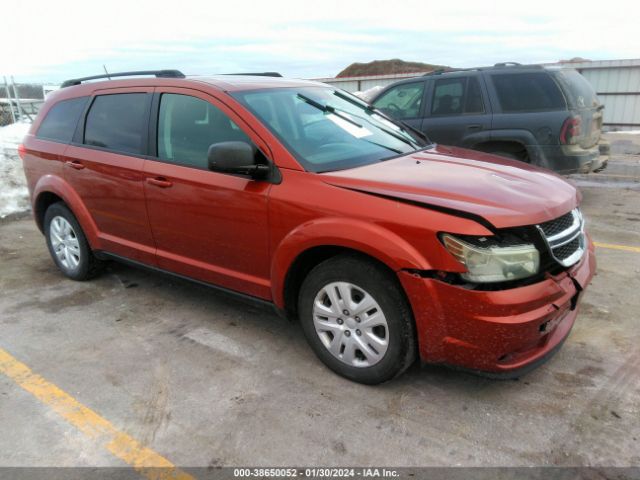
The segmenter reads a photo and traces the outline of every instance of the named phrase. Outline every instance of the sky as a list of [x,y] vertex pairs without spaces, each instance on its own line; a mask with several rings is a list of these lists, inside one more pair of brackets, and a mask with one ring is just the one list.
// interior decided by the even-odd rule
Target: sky
[[40,82],[57,83],[69,78],[103,73],[103,64],[111,72],[133,70],[175,68],[187,74],[205,74],[268,71],[277,71],[286,76],[300,78],[333,77],[351,63],[395,58],[458,67],[482,66],[507,61],[526,63],[550,62],[579,56],[593,60],[640,58],[640,1],[544,0],[512,1],[347,0],[277,1],[215,0],[158,0],[60,1],[24,0],[20,2],[3,2],[2,18],[16,18],[20,21],[2,21],[0,53],[0,77],[13,75],[16,82]]

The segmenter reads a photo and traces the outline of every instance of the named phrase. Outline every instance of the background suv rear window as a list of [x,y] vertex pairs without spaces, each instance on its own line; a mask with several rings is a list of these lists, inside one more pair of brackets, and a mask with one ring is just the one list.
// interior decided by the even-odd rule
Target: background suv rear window
[[145,120],[148,106],[148,95],[144,93],[129,93],[127,94],[116,94],[97,96],[94,101],[87,116],[84,139],[84,144],[105,148],[116,151],[137,154],[143,153],[143,133],[146,126]]
[[565,100],[555,81],[546,73],[541,72],[537,73],[520,73],[491,75],[503,113],[504,112],[538,111],[545,110],[558,110],[566,108]]
[[66,143],[68,143],[72,140],[79,118],[82,113],[88,97],[80,97],[72,99],[60,101],[51,108],[42,122],[37,132],[36,137]]

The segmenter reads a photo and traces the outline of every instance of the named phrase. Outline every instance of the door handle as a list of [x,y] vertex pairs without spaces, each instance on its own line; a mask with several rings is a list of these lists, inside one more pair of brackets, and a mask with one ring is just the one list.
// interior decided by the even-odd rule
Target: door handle
[[147,183],[162,188],[168,188],[172,186],[173,184],[172,182],[163,177],[154,177],[152,178],[147,178]]
[[80,170],[85,168],[85,165],[81,163],[81,162],[77,160],[72,160],[74,161],[66,161],[65,164],[77,170]]
[[470,130],[478,130],[482,129],[482,125],[478,124],[470,124],[472,125],[467,125],[467,129]]

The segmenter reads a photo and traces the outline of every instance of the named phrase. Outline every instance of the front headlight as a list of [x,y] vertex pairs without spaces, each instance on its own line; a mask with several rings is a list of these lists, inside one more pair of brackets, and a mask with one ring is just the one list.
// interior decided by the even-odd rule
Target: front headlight
[[[473,244],[448,234],[444,234],[442,238],[444,245],[451,254],[467,268],[468,272],[461,274],[462,278],[472,282],[500,282],[520,279],[532,276],[538,272],[540,260],[539,251],[531,244],[501,246],[485,237],[474,239]],[[486,242],[487,246],[481,244]]]

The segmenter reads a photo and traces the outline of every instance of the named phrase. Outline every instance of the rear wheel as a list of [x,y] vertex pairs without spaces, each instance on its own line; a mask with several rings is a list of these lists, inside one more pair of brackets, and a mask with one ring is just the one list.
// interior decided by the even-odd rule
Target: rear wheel
[[330,259],[316,266],[309,274],[303,283],[299,297],[299,314],[304,333],[310,345],[318,357],[333,371],[354,381],[367,384],[377,384],[396,377],[412,364],[416,357],[415,333],[414,324],[410,308],[396,278],[382,267],[369,260],[349,255],[342,255]]
[[44,229],[48,248],[52,258],[64,275],[74,280],[87,280],[99,273],[102,263],[93,255],[85,236],[77,220],[71,211],[62,203],[55,203],[47,209],[44,219]]

